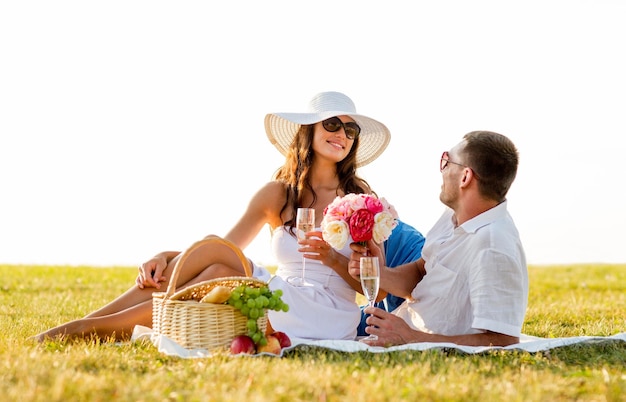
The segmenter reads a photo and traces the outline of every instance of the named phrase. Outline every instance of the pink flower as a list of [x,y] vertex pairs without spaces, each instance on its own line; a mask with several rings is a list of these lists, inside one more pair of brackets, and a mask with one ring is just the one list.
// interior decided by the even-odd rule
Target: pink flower
[[383,211],[383,205],[379,199],[371,197],[368,197],[365,201],[366,208],[374,214],[374,215]]
[[393,229],[397,224],[396,220],[398,216],[394,208],[383,198],[379,199],[373,195],[349,193],[342,197],[338,197],[325,208],[324,215],[321,226],[324,240],[328,242],[334,249],[342,249],[348,241],[348,235],[356,242],[365,242],[373,238],[377,243],[381,243],[389,237]]

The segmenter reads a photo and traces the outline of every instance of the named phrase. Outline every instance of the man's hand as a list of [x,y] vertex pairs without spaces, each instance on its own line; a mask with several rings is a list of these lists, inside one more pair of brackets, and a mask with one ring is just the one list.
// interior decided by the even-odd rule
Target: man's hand
[[348,264],[348,272],[355,280],[360,281],[360,258],[367,255],[370,256],[374,256],[379,258],[379,262],[381,269],[381,273],[385,263],[382,251],[378,245],[373,241],[371,240],[367,242],[367,247],[363,246],[358,243],[351,243],[350,247],[353,251],[350,256],[350,260]]
[[452,343],[460,345],[475,346],[506,346],[518,343],[520,338],[504,334],[488,331],[472,334],[448,336],[444,335],[428,333],[413,329],[402,319],[381,309],[377,308],[368,307],[363,310],[367,314],[372,314],[365,320],[369,326],[364,329],[366,333],[378,336],[378,340],[368,341],[361,341],[371,346],[379,346],[388,347],[402,344],[423,342]]
[[379,339],[375,340],[361,341],[371,346],[378,346],[389,347],[395,345],[399,345],[414,342],[413,336],[420,332],[414,330],[402,319],[382,309],[374,307],[365,307],[364,312],[371,315],[365,320],[369,326],[365,328],[365,332],[372,335],[376,335]]

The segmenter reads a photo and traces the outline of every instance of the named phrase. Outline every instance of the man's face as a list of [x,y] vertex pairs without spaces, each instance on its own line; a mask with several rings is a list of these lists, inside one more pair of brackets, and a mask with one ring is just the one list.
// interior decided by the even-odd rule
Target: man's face
[[459,155],[462,148],[462,142],[442,155],[441,160],[440,168],[442,176],[442,183],[440,197],[441,202],[454,210],[459,197],[459,183],[465,166],[460,159]]

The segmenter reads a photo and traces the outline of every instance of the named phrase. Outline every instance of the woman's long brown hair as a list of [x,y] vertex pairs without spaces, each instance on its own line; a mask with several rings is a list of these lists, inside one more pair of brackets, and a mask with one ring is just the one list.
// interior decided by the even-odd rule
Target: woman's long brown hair
[[[290,232],[294,235],[297,207],[308,207],[303,204],[303,193],[306,188],[313,195],[313,204],[317,198],[310,182],[310,168],[312,164],[314,152],[312,148],[314,131],[314,125],[302,125],[296,134],[287,154],[284,165],[278,169],[274,175],[274,179],[285,184],[287,188],[285,202],[280,212],[282,214],[287,208],[291,206],[291,218],[282,224],[288,227]],[[349,154],[341,161],[336,164],[337,173],[339,180],[339,188],[344,194],[353,193],[373,193],[368,183],[356,175],[356,153],[359,143],[359,136],[354,141]]]

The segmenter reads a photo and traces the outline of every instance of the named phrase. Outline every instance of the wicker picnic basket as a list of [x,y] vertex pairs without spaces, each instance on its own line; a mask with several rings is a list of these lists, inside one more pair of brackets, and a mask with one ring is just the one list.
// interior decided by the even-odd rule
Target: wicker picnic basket
[[[235,336],[247,333],[247,318],[240,311],[229,305],[199,302],[200,300],[216,286],[227,286],[233,288],[242,285],[254,287],[266,286],[266,282],[251,277],[252,269],[249,260],[245,257],[240,249],[232,243],[216,236],[209,236],[195,243],[182,254],[175,266],[166,292],[153,292],[153,332],[171,338],[186,349],[214,349],[228,347]],[[199,249],[209,244],[220,244],[228,246],[233,253],[239,258],[245,269],[246,277],[226,277],[205,281],[176,292],[176,283],[181,270],[188,258]],[[267,312],[257,319],[258,328],[265,333],[267,326]]]

